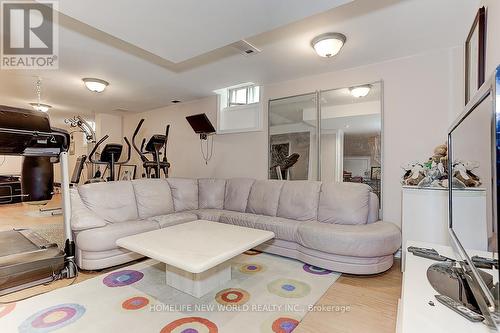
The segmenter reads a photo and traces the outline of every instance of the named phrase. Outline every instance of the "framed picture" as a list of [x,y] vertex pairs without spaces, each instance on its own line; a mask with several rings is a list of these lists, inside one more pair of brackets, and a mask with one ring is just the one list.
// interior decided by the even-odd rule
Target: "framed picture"
[[381,167],[371,167],[371,172],[370,177],[371,179],[380,180],[381,178]]
[[119,165],[118,176],[118,180],[131,180],[136,178],[136,174],[137,166],[135,165],[129,165],[125,164],[123,165]]
[[486,12],[485,7],[481,7],[478,11],[465,43],[465,104],[467,104],[475,93],[485,81],[486,45]]

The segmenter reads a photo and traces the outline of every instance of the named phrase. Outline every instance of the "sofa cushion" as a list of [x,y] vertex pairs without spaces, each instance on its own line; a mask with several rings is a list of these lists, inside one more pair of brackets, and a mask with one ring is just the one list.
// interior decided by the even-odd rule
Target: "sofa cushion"
[[226,181],[226,185],[224,203],[224,209],[234,211],[241,212],[245,212],[247,206],[249,194],[252,186],[255,181],[254,179],[242,178],[235,178],[233,179],[229,179]]
[[224,223],[241,226],[245,227],[254,228],[256,222],[259,217],[259,216],[254,214],[230,211],[224,211],[221,216],[219,222]]
[[221,217],[224,212],[226,212],[225,210],[217,209],[200,209],[192,211],[189,212],[198,215],[198,219],[211,221],[218,222],[219,222]]
[[138,214],[136,201],[133,187],[131,181],[116,181],[110,182],[95,183],[78,186],[78,191],[82,200],[86,207],[108,222],[120,222],[134,220],[138,220]]
[[198,179],[198,185],[199,207],[201,209],[223,209],[224,205],[224,201],[226,181],[225,179],[212,179]]
[[180,213],[175,213],[171,214],[156,216],[148,218],[148,220],[153,221],[154,221],[159,224],[160,228],[164,228],[179,224],[193,221],[198,220],[198,216],[196,214],[188,212],[178,212]]
[[118,248],[116,241],[121,238],[137,234],[158,229],[159,227],[157,222],[145,220],[141,220],[139,221],[128,221],[117,223],[110,223],[103,227],[85,230],[76,234],[76,244],[80,250],[93,252],[110,250]]
[[80,197],[76,188],[70,188],[71,212],[71,218],[70,222],[72,231],[78,231],[105,226],[107,224],[106,221],[85,206]]
[[173,201],[169,183],[164,179],[137,179],[132,181],[136,199],[139,218],[143,219],[153,216],[169,214],[174,212]]
[[271,216],[276,216],[278,208],[280,194],[284,183],[284,181],[274,180],[257,180],[252,186],[248,200],[246,212],[256,214]]
[[366,224],[367,222],[369,207],[369,201],[371,188],[368,185],[359,183],[323,183],[321,189],[318,211],[318,220],[321,222],[341,224]]
[[299,225],[303,223],[309,223],[286,218],[265,216],[260,215],[254,224],[254,228],[270,231],[274,232],[275,238],[288,241],[295,242],[297,241],[297,233]]
[[286,181],[284,184],[280,195],[277,216],[301,221],[316,220],[317,216],[318,205],[321,182],[313,181]]
[[298,227],[298,242],[302,245],[308,248],[334,254],[358,257],[375,257],[391,255],[397,251],[401,244],[401,233],[399,228],[392,223],[379,221],[374,223],[361,225],[345,225],[324,223],[312,221],[301,223]]
[[175,212],[198,209],[198,183],[197,179],[177,178],[168,178],[167,180],[170,186],[172,194]]

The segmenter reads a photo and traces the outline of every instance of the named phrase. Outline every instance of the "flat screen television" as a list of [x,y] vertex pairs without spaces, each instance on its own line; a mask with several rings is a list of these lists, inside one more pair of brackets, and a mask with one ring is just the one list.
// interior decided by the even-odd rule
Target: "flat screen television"
[[201,113],[203,114],[199,114],[188,116],[187,115],[186,119],[193,129],[196,134],[210,134],[215,133],[215,129],[213,126],[205,113]]
[[458,259],[456,265],[466,286],[464,294],[468,294],[469,300],[459,299],[465,305],[484,316],[484,323],[491,327],[499,326],[499,288],[498,251],[499,219],[498,208],[499,204],[500,156],[500,65],[493,75],[485,82],[467,105],[464,111],[451,126],[448,135],[449,229],[450,241]]

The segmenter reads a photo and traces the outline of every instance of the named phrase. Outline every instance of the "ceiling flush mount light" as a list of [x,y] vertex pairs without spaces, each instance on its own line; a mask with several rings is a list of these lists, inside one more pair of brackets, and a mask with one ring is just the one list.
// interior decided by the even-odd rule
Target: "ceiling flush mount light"
[[364,97],[368,95],[371,89],[371,85],[362,85],[364,86],[359,86],[350,88],[349,91],[352,96],[358,98]]
[[109,84],[108,82],[100,79],[94,78],[84,78],[82,79],[85,84],[85,85],[90,91],[99,93],[105,90],[105,89]]
[[324,57],[332,57],[336,55],[344,45],[346,41],[346,36],[342,34],[338,33],[326,33],[320,35],[316,37],[311,41],[311,45],[319,56]]
[[42,112],[48,112],[49,109],[53,107],[52,106],[47,104],[35,103],[29,103],[33,108],[34,110]]

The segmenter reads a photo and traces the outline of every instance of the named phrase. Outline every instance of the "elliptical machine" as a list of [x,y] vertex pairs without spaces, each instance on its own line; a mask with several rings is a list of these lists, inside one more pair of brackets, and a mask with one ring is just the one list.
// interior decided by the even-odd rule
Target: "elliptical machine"
[[[109,168],[109,177],[105,180],[110,181],[116,181],[115,172],[115,166],[125,164],[129,162],[131,155],[131,146],[129,141],[126,136],[124,139],[128,147],[127,152],[127,158],[125,161],[119,162],[123,148],[123,145],[121,144],[112,143],[106,144],[100,154],[99,160],[95,160],[94,156],[99,146],[110,136],[106,135],[98,141],[94,147],[89,155],[89,160],[92,164],[101,165],[106,165],[106,168]],[[91,179],[90,182],[95,182],[96,179]],[[99,178],[97,181],[102,181]],[[103,174],[104,177],[105,170]]]
[[[170,167],[170,163],[168,162],[166,152],[170,125],[166,126],[165,135],[159,134],[154,134],[146,144],[146,138],[143,138],[140,149],[137,146],[135,140],[138,133],[143,124],[145,119],[141,119],[136,128],[132,138],[132,145],[139,155],[143,163],[146,178],[161,178],[161,170],[168,179],[168,170]],[[152,159],[150,159],[146,156],[151,153]],[[161,151],[163,147],[163,158],[161,158]]]

